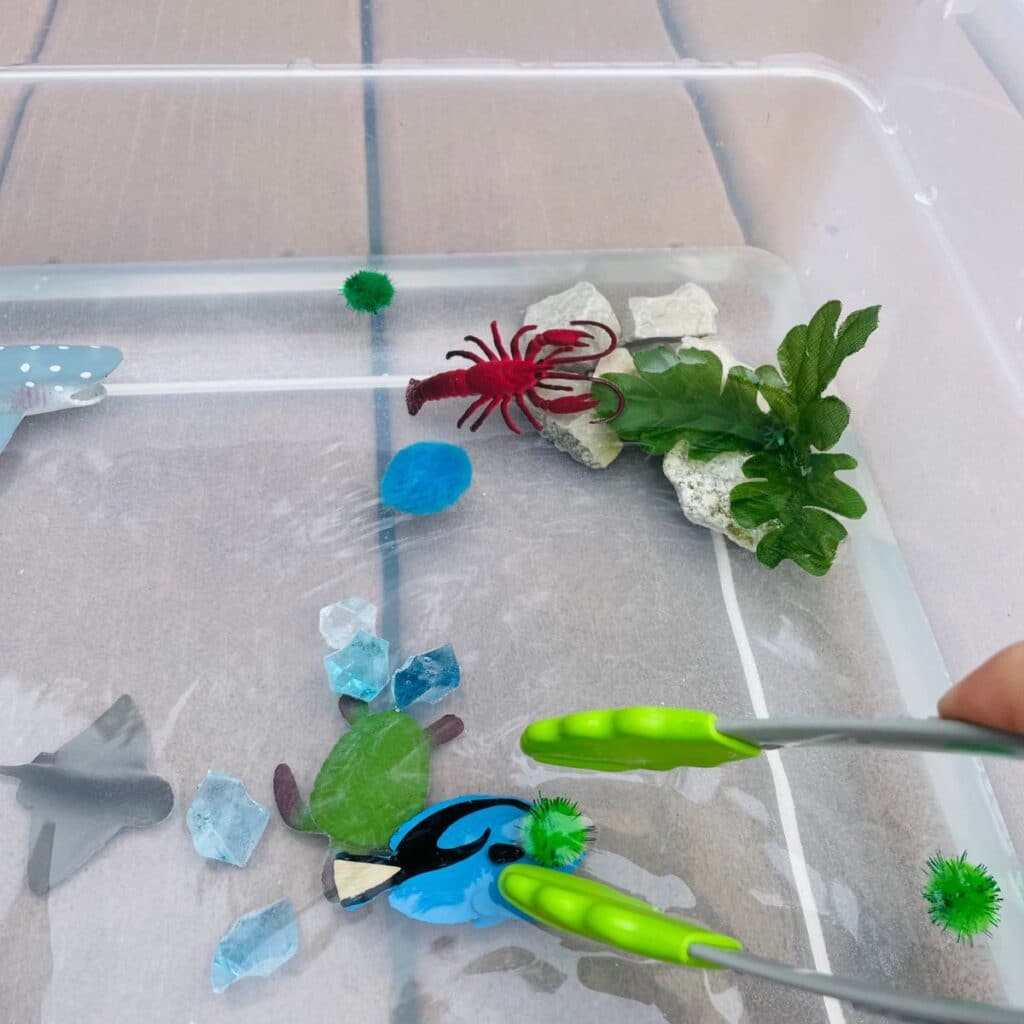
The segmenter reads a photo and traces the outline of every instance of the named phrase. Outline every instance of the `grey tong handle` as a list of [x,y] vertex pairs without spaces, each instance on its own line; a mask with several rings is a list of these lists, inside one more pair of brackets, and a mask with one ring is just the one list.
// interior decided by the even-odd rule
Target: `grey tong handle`
[[1005,756],[1024,759],[1024,736],[963,722],[934,718],[851,719],[829,718],[769,718],[753,720],[717,720],[716,727],[719,732],[748,742],[763,749],[808,745],[862,745],[893,749]]
[[772,982],[844,1001],[858,1008],[886,1015],[894,1019],[922,1024],[1024,1024],[1024,1010],[972,1002],[924,998],[892,991],[867,983],[789,967],[739,951],[729,950],[693,942],[688,949],[691,955],[724,968],[759,977]]

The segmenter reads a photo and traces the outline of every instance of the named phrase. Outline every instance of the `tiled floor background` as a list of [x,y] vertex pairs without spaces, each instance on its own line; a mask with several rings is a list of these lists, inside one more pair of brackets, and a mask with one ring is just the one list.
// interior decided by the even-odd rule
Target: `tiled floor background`
[[[295,59],[347,64],[404,60],[596,61],[757,60],[773,54],[804,53],[834,62],[885,97],[884,115],[866,123],[843,90],[818,82],[676,87],[660,83],[507,84],[376,82],[368,142],[360,82],[76,85],[0,83],[0,263],[90,262],[394,253],[754,244],[778,253],[806,277],[809,300],[835,295],[880,302],[901,315],[900,332],[927,338],[945,354],[932,370],[954,414],[948,429],[987,469],[929,467],[941,492],[925,511],[917,501],[918,452],[937,431],[924,429],[882,484],[951,669],[958,674],[1021,632],[1019,588],[991,589],[988,567],[1003,561],[1020,500],[1000,465],[1008,437],[1020,438],[1022,339],[1018,240],[1024,232],[1024,121],[1014,106],[1015,66],[976,42],[997,23],[1008,40],[1009,0],[967,5],[931,0],[844,2],[653,0],[624,4],[560,0],[429,0],[313,0],[295,5],[266,0],[6,0],[0,24],[0,62],[15,64],[283,63]],[[909,417],[885,392],[885,355],[866,354],[850,386],[881,432]],[[962,494],[989,491],[965,575],[951,553],[964,550]],[[976,394],[997,390],[1006,410],[1002,427],[962,413],[965,377]],[[902,165],[879,159],[881,123],[897,126]],[[968,601],[941,598],[950,577],[965,579]],[[1024,552],[1010,551],[1016,577],[1024,571]]]

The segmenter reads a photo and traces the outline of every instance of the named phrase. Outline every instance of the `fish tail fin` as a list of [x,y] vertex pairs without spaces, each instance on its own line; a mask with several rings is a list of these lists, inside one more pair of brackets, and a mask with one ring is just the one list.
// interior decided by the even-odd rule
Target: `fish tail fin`
[[405,875],[395,857],[372,855],[357,855],[344,852],[336,852],[329,855],[323,869],[322,879],[325,897],[332,902],[339,902],[343,907],[352,908],[363,905],[401,882]]

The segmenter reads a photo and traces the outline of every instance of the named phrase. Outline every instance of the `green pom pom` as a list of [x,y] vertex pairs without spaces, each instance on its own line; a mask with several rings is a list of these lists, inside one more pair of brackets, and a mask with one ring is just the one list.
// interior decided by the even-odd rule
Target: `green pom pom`
[[565,868],[573,865],[582,858],[588,844],[592,841],[594,830],[586,821],[575,802],[563,797],[540,797],[532,803],[530,812],[521,825],[521,845],[528,856],[540,865],[551,868]]
[[375,314],[389,305],[394,295],[394,288],[387,274],[370,270],[361,270],[349,275],[340,291],[344,296],[349,307],[353,310]]
[[966,941],[973,945],[973,937],[979,934],[988,934],[990,929],[999,924],[999,907],[1002,898],[999,886],[985,866],[968,863],[965,852],[954,858],[937,855],[928,860],[926,871],[929,877],[922,893],[929,906],[929,916],[933,923],[955,934],[958,941]]

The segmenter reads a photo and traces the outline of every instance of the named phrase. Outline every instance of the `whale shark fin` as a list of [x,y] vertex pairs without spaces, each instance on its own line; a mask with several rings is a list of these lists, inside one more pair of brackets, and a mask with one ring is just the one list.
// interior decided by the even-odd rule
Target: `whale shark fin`
[[2,452],[6,447],[22,419],[22,414],[18,412],[6,412],[0,414],[0,452]]

